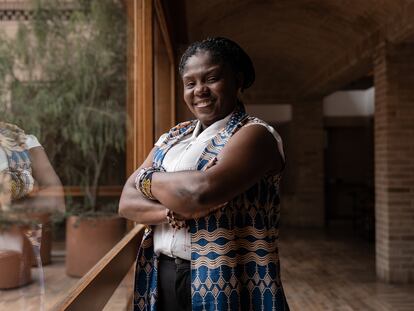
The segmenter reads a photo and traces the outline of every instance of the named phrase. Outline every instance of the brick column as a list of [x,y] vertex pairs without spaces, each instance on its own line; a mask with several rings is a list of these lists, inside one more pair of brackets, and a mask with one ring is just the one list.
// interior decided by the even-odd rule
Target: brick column
[[414,44],[408,44],[392,45],[385,42],[378,50],[375,60],[375,87],[376,91],[375,100],[375,167],[376,217],[376,262],[377,274],[380,279],[390,282],[414,282]]
[[310,102],[301,102],[293,105],[292,116],[292,120],[289,126],[289,137],[287,141],[290,145],[288,149],[287,159],[288,163],[287,169],[292,185],[292,193],[282,193],[282,215],[281,222],[288,225],[306,227],[322,227],[324,224],[324,165],[323,160],[324,152],[323,145],[324,141],[323,122],[323,109],[322,100]]

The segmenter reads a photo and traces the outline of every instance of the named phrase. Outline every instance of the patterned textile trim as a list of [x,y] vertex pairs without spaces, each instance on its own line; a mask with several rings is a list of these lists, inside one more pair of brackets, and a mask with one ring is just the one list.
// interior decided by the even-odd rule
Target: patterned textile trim
[[153,249],[153,230],[148,229],[144,235],[137,257],[136,266],[136,270],[134,286],[134,310],[156,311],[157,285],[157,281],[158,261]]
[[154,154],[153,163],[153,167],[158,167],[162,166],[162,162],[166,154],[170,149],[173,146],[185,136],[193,132],[197,124],[197,120],[190,121],[186,121],[179,124],[171,129],[165,139],[161,146],[156,149]]
[[17,199],[22,198],[33,190],[34,180],[32,175],[31,160],[26,144],[26,136],[23,130],[15,125],[3,122],[0,122],[0,146],[4,151],[7,157],[8,163],[8,169],[3,172],[10,176],[10,182],[11,199]]

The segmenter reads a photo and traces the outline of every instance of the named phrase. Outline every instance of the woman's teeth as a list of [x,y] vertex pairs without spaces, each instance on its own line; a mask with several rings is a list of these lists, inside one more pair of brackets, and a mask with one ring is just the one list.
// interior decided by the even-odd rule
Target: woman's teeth
[[212,102],[210,101],[201,101],[203,102],[199,102],[194,105],[198,108],[201,108],[206,107],[212,104]]

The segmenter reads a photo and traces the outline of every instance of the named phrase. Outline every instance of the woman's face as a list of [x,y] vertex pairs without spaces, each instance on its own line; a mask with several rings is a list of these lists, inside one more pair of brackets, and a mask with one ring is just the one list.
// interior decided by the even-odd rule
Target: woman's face
[[182,75],[184,90],[184,100],[192,113],[200,120],[204,127],[206,127],[223,118],[233,111],[237,103],[237,92],[240,84],[229,64],[220,64],[214,63],[208,51],[201,51],[188,58]]

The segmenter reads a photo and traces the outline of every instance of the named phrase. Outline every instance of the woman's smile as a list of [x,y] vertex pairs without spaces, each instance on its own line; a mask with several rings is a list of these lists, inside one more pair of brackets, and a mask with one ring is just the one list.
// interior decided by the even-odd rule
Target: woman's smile
[[211,99],[207,99],[209,100],[201,100],[195,103],[194,106],[197,108],[205,108],[213,105],[214,103],[215,102]]

